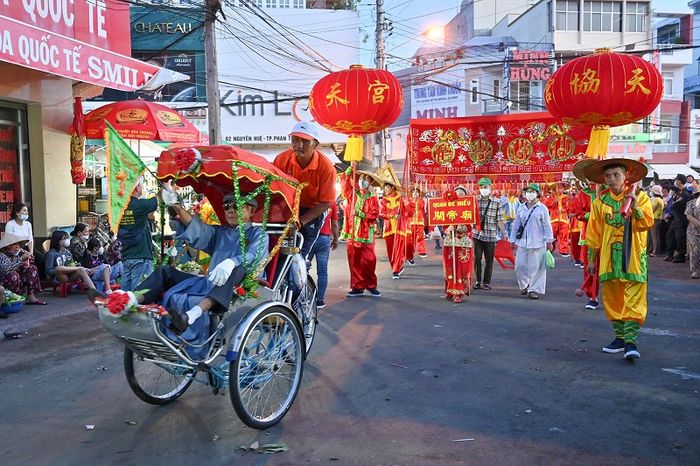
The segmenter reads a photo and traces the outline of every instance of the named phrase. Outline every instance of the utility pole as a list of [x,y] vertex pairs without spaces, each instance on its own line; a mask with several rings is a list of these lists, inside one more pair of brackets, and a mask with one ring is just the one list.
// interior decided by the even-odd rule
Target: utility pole
[[216,47],[215,24],[218,11],[221,11],[221,6],[219,0],[206,0],[206,4],[204,22],[204,36],[206,76],[207,108],[209,143],[213,145],[221,143],[220,104],[220,93],[218,75],[218,69]]
[[[376,27],[375,36],[376,48],[375,67],[380,70],[385,70],[384,29],[385,25],[384,20],[383,0],[376,0]],[[374,165],[377,167],[383,166],[386,162],[386,150],[385,129],[378,132],[379,144],[379,153],[375,155]]]

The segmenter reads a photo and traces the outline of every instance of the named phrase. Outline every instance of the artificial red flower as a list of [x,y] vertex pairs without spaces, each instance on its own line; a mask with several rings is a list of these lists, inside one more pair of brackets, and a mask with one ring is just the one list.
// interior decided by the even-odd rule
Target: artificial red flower
[[237,287],[235,290],[236,294],[241,297],[242,297],[246,295],[246,292],[244,288],[242,287]]
[[109,298],[107,300],[106,305],[110,313],[114,315],[120,315],[125,309],[130,300],[128,293],[115,292],[110,294]]
[[446,200],[450,201],[454,201],[457,197],[456,193],[452,190],[449,190],[445,192],[443,196]]
[[201,158],[200,153],[196,149],[190,148],[185,148],[177,151],[175,161],[177,167],[179,171],[189,173],[195,170]]

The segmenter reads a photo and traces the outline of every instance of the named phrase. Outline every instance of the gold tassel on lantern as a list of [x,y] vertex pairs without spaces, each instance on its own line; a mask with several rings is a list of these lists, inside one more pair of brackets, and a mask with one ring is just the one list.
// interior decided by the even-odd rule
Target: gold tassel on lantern
[[349,136],[347,142],[345,149],[344,160],[347,162],[361,162],[363,159],[363,138],[360,136]]
[[595,125],[592,129],[589,140],[588,146],[586,152],[586,157],[589,158],[603,159],[607,154],[608,146],[610,138],[610,127],[606,125]]

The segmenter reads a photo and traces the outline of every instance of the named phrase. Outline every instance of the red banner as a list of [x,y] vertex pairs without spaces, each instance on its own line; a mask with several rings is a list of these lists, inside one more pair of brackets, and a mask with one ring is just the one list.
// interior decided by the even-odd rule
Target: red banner
[[409,146],[410,169],[414,179],[437,177],[445,179],[489,176],[494,182],[537,181],[553,181],[556,175],[570,171],[576,161],[584,157],[589,131],[585,129],[563,126],[547,112],[509,115],[483,116],[445,119],[412,119],[410,123]]
[[441,225],[470,225],[478,223],[478,211],[475,196],[467,196],[452,200],[448,200],[444,198],[436,198],[428,199],[428,223],[430,226]]

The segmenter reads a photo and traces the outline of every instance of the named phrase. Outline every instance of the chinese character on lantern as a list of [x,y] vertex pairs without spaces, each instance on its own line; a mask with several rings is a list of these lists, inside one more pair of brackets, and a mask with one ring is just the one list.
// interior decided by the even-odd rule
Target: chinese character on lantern
[[600,80],[596,76],[596,71],[591,69],[586,69],[581,78],[577,72],[574,76],[574,79],[569,83],[572,88],[574,94],[597,93],[600,85]]
[[646,95],[650,94],[650,90],[641,83],[647,78],[641,75],[643,69],[637,68],[633,70],[634,76],[627,81],[627,84],[631,87],[625,91],[625,94],[633,92],[634,90],[638,88]]
[[330,106],[337,101],[338,102],[344,105],[348,105],[349,101],[339,96],[342,91],[338,88],[342,85],[340,83],[336,83],[331,86],[331,90],[326,96],[327,102],[326,107]]
[[373,83],[369,85],[368,89],[372,94],[372,103],[375,104],[384,103],[385,97],[383,93],[389,89],[389,85],[381,82],[377,79]]

